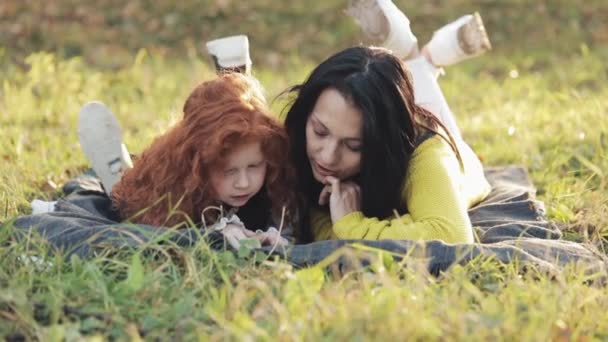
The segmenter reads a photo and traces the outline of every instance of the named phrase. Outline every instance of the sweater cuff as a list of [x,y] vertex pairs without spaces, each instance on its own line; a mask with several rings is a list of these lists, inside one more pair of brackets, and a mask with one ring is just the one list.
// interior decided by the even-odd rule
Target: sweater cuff
[[333,226],[333,230],[338,238],[350,238],[349,234],[352,229],[357,227],[365,218],[364,214],[360,211],[354,211],[344,216],[335,222]]

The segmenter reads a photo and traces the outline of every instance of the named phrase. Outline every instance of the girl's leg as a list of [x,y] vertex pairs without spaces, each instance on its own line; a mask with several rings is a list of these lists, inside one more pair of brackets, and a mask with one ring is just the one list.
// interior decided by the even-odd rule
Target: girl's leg
[[437,80],[440,70],[432,64],[424,57],[421,56],[414,59],[409,60],[405,62],[412,76],[412,80],[414,91],[415,102],[419,105],[437,116],[446,127],[451,135],[456,139],[461,139],[461,134],[456,122],[454,115],[449,107]]
[[122,135],[119,123],[112,112],[103,103],[96,101],[85,103],[79,114],[78,131],[79,139],[82,150],[91,164],[93,169],[102,182],[105,191],[109,196],[113,187],[120,179],[123,171],[133,167],[131,159],[126,147],[122,142]]
[[235,71],[250,75],[252,62],[250,58],[248,37],[245,35],[237,35],[217,39],[207,42],[206,45],[208,51],[213,59],[217,72],[224,72]]

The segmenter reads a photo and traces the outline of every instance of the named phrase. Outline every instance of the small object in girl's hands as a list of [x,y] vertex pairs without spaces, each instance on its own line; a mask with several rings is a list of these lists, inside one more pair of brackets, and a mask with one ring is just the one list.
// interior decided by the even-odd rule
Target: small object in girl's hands
[[[228,244],[232,247],[238,251],[241,246],[244,240],[252,240],[251,236],[252,232],[247,231],[245,227],[240,224],[231,223],[227,225],[220,230]],[[250,243],[247,244],[249,247]],[[252,239],[255,240],[255,238]]]
[[276,245],[281,246],[287,246],[289,243],[287,239],[281,236],[279,231],[275,227],[271,227],[265,232],[259,231],[261,230],[256,231],[256,238],[261,242],[263,246],[272,246]]
[[[221,217],[217,222],[208,228],[209,229],[213,231],[222,231],[226,226],[231,224],[236,225],[244,226],[243,222],[240,219],[235,213],[235,211],[229,211],[226,215]],[[204,210],[201,216],[204,221]]]

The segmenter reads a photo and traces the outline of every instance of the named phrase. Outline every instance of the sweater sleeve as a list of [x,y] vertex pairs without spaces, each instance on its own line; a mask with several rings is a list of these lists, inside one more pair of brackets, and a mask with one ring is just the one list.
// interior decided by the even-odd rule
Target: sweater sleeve
[[[468,201],[461,190],[464,177],[459,161],[449,145],[439,138],[432,138],[423,143],[415,150],[409,165],[408,173],[402,189],[402,195],[407,204],[408,214],[383,220],[365,217],[362,212],[353,212],[343,217],[333,225],[333,232],[339,239],[368,239],[372,240],[385,239],[432,240],[442,240],[449,243],[468,243],[473,242],[473,235],[472,228],[467,211]],[[486,182],[482,175],[481,181]]]
[[332,228],[332,223],[331,218],[328,212],[321,211],[320,209],[311,209],[310,216],[310,223],[314,237],[315,241],[324,240],[338,239]]

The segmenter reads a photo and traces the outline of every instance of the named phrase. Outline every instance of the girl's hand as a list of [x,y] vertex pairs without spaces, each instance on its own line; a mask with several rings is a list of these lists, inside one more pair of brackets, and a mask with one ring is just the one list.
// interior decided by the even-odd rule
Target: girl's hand
[[361,209],[361,202],[360,187],[355,183],[351,181],[342,182],[338,179],[330,176],[325,179],[329,184],[322,190],[319,199],[319,204],[324,205],[329,201],[330,211],[332,223],[334,223],[344,216],[350,213]]
[[255,237],[255,233],[248,230],[243,226],[239,224],[227,224],[221,231],[225,239],[234,249],[238,250],[240,247],[240,240],[246,239],[250,237]]
[[275,246],[273,245],[282,246],[288,246],[288,241],[280,235],[279,231],[275,227],[271,227],[265,232],[260,232],[256,234],[256,238],[260,241],[263,246]]

